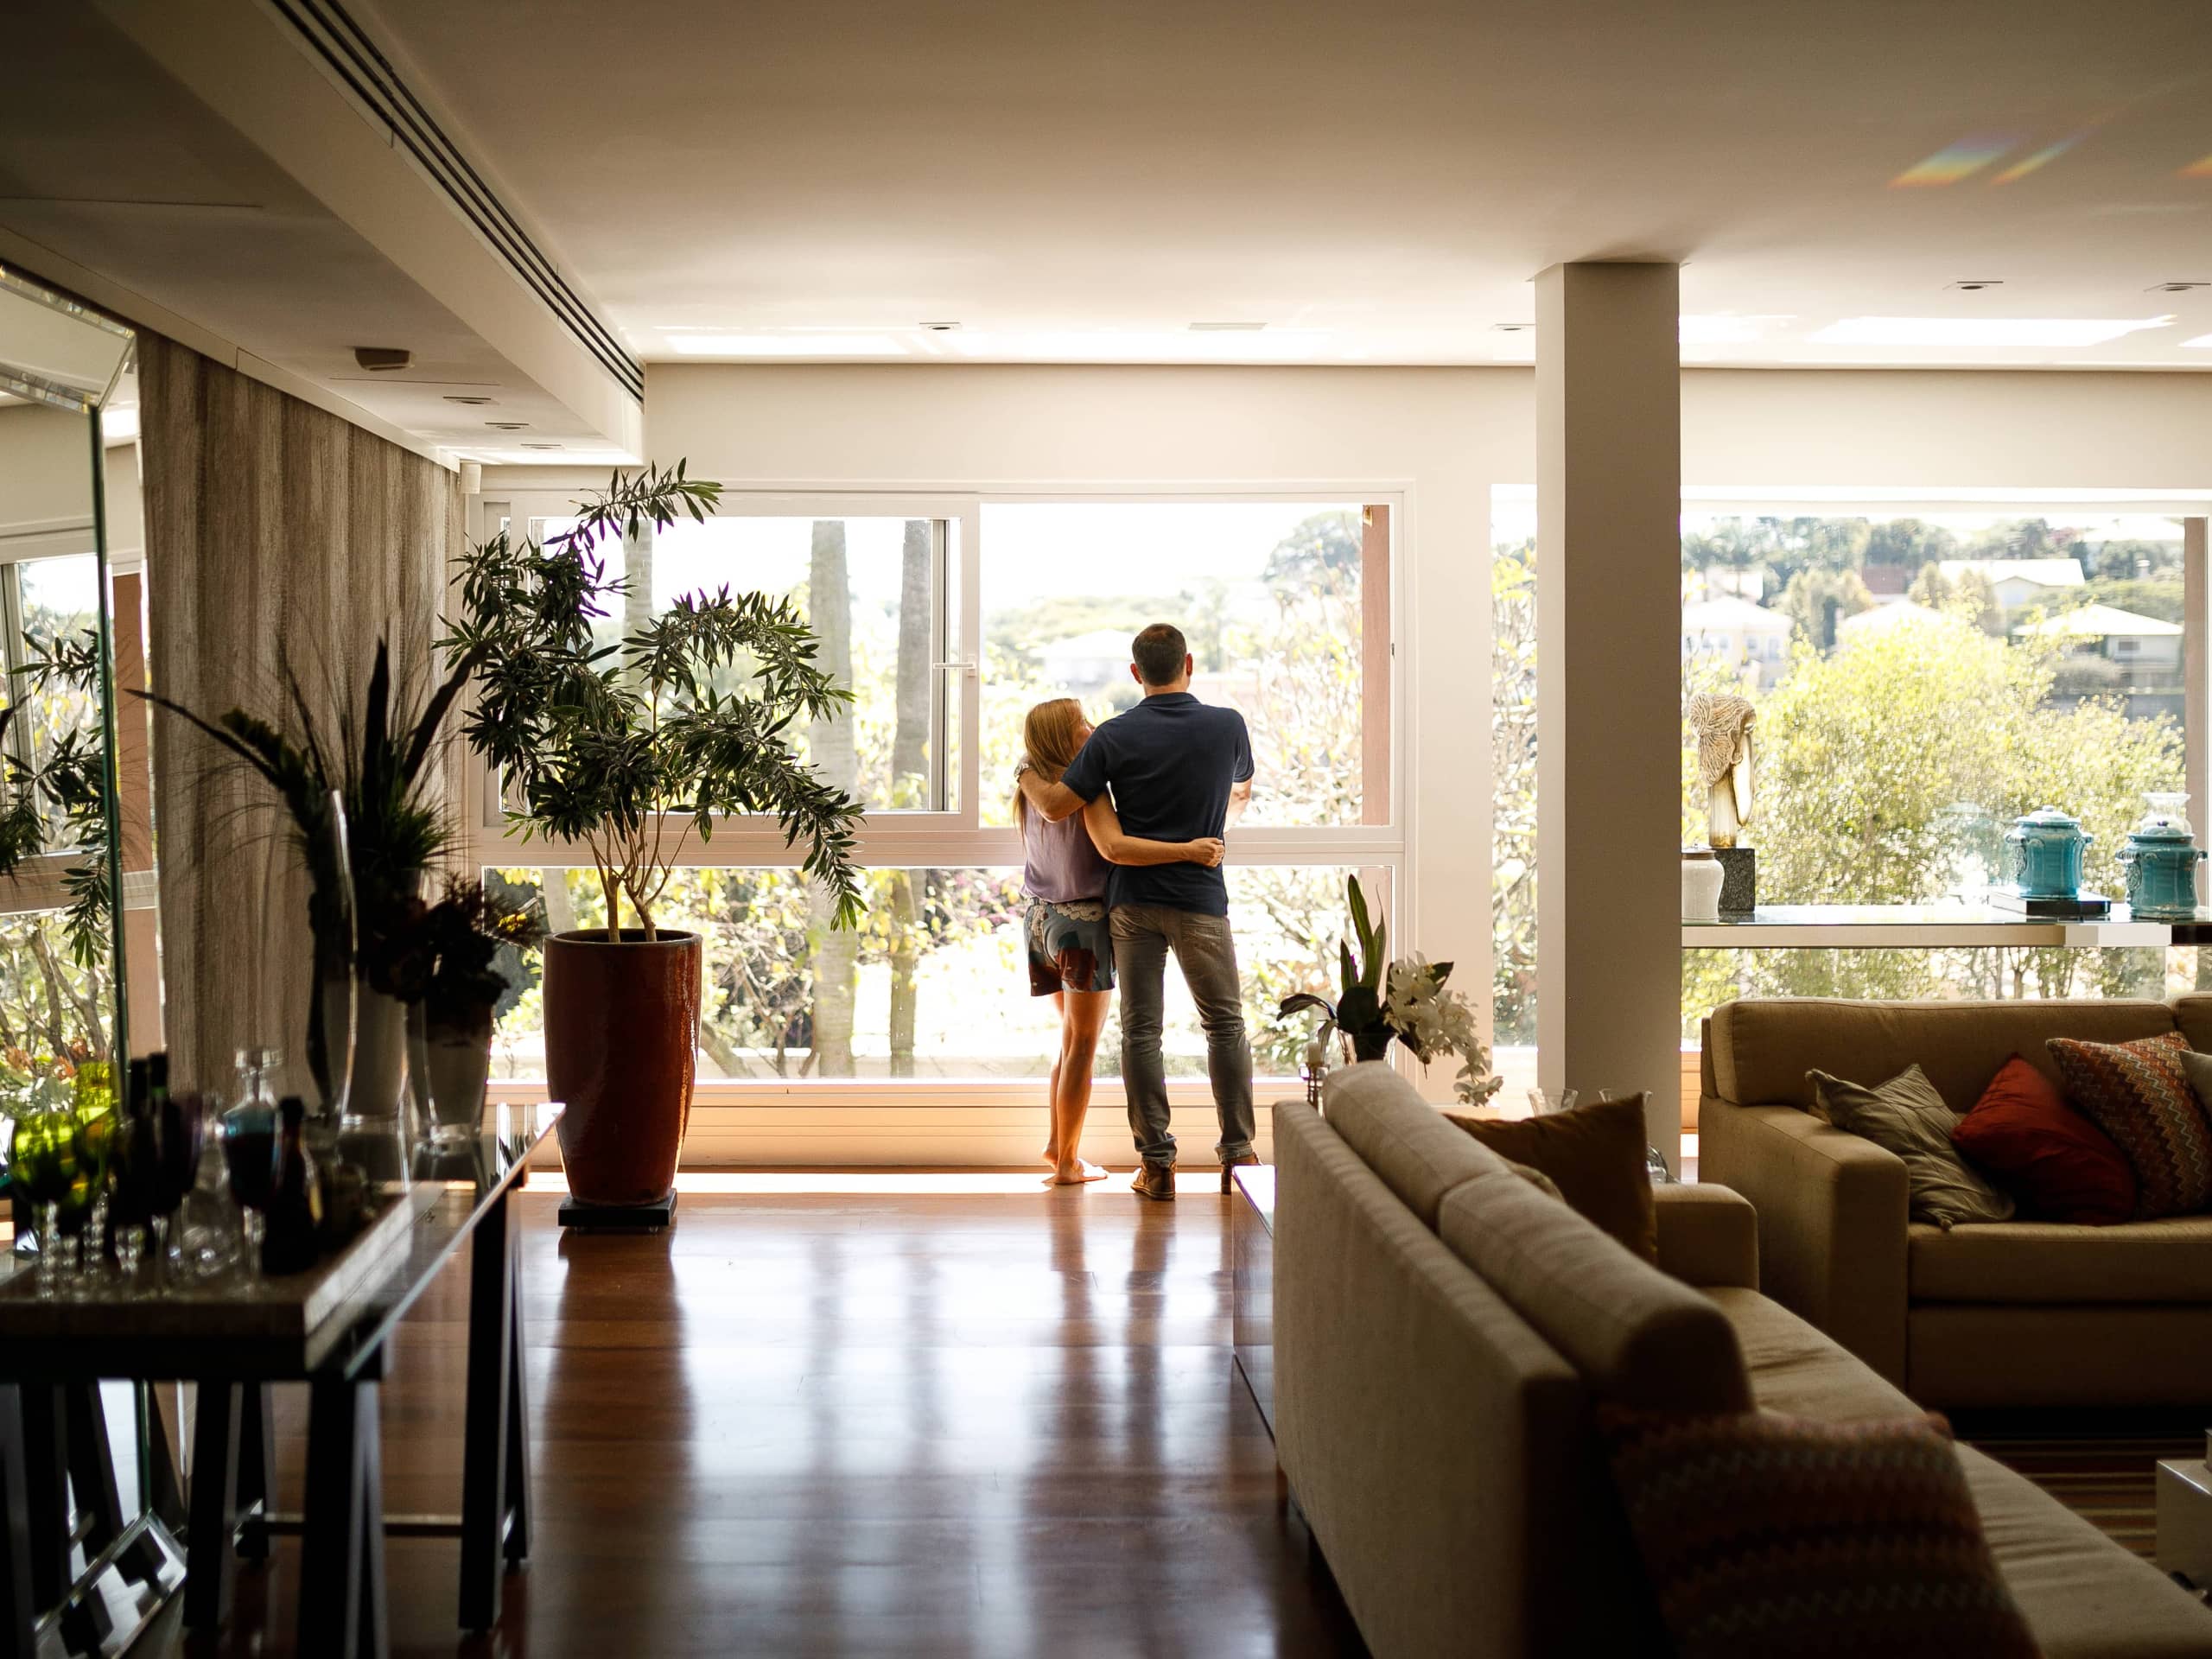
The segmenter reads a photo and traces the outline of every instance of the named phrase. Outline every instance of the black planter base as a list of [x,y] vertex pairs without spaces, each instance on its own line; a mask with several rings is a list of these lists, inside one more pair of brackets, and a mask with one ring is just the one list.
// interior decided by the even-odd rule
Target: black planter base
[[672,1225],[677,1202],[677,1192],[672,1189],[659,1199],[635,1205],[601,1205],[585,1203],[572,1198],[563,1200],[557,1217],[560,1226],[591,1231],[650,1233],[662,1231]]

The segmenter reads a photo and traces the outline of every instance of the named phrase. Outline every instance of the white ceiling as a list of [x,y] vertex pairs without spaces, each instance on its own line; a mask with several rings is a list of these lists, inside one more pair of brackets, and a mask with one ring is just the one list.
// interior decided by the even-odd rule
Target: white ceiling
[[[1526,359],[1532,342],[1494,327],[1531,317],[1530,276],[1556,260],[1645,256],[1683,260],[1683,310],[1686,361],[2212,366],[2212,291],[2152,293],[2161,282],[2212,281],[2212,14],[2197,0],[1960,0],[1777,5],[1771,0],[1457,0],[1457,3],[1198,3],[1191,0],[754,0],[741,6],[671,0],[370,0],[364,20],[645,359],[679,357],[678,340],[739,334],[753,351],[798,353],[849,336],[875,358],[1469,362]],[[2098,346],[1822,346],[1808,335],[1853,317],[2174,319]],[[1946,183],[1897,182],[1946,148],[1981,139],[1991,156]],[[1253,332],[1193,333],[1192,323],[1265,324]],[[2003,282],[1977,295],[1946,288],[1966,277]]]

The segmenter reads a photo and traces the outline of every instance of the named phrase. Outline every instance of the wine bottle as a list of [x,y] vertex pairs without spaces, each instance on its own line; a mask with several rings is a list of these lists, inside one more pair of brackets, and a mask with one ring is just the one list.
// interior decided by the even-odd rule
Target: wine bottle
[[315,1162],[304,1138],[305,1107],[299,1096],[286,1096],[279,1104],[279,1130],[275,1157],[273,1186],[266,1212],[262,1257],[264,1273],[273,1276],[301,1272],[313,1267],[318,1257],[321,1211],[321,1194]]

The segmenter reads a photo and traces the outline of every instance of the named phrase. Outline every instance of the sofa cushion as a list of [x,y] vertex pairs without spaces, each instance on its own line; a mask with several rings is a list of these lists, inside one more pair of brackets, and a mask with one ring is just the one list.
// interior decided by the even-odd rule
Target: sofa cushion
[[1361,1063],[1331,1074],[1325,1086],[1325,1120],[1396,1197],[1432,1230],[1436,1227],[1438,1205],[1447,1191],[1480,1173],[1502,1172],[1503,1161],[1455,1128],[1385,1062]]
[[1570,1208],[1552,1201],[1506,1170],[1457,1186],[1441,1203],[1437,1228],[1441,1241],[1573,1366],[1598,1395],[1643,1409],[1687,1412],[1744,1410],[1751,1405],[1751,1392],[1731,1324],[1710,1299],[1634,1255]]
[[1874,1089],[1815,1071],[1810,1075],[1816,1092],[1815,1115],[1896,1154],[1906,1165],[1910,1217],[1944,1227],[1971,1221],[1999,1222],[2012,1217],[2015,1203],[1972,1168],[1951,1143],[1951,1134],[1960,1121],[1916,1065]]
[[1955,1451],[1999,1573],[2027,1620],[2046,1659],[2198,1659],[2212,1651],[2212,1613],[2152,1566],[2117,1545],[2030,1481],[1969,1446]]
[[1608,1406],[1598,1414],[1630,1524],[1680,1659],[1802,1659],[1873,1654],[1916,1659],[2035,1659],[2038,1648],[1996,1564],[1943,1419],[1918,1414],[1881,1421],[1838,1423],[1760,1413],[1690,1416],[1628,1412]]
[[2212,1126],[2179,1064],[2187,1044],[2178,1033],[2120,1044],[2103,1044],[2054,1037],[2046,1045],[2059,1069],[2069,1103],[2087,1116],[2118,1145],[2136,1174],[2139,1192],[2133,1218],[2143,1220],[2193,1213],[2212,1203]]
[[2173,1032],[2177,1014],[2162,1002],[2142,1001],[1862,1001],[1831,999],[1761,999],[1726,1003],[1711,1016],[1713,1081],[1719,1099],[1740,1104],[1790,1104],[1808,1109],[1815,1098],[1806,1074],[1811,1069],[1872,1085],[1917,1063],[1947,1103],[1963,1115],[2005,1061],[2017,1052],[2055,1079],[2058,1074],[2043,1046],[2049,1037],[2064,1035],[2110,1043]]
[[1716,1286],[1705,1293],[1732,1324],[1757,1406],[1796,1416],[1839,1421],[1907,1417],[1920,1409],[1910,1398],[1818,1328],[1752,1289]]
[[1647,1156],[1649,1143],[1644,1094],[1620,1099],[1597,1101],[1560,1112],[1515,1120],[1491,1113],[1446,1112],[1445,1119],[1505,1160],[1543,1172],[1576,1211],[1649,1262],[1657,1257],[1656,1223]]
[[2017,1054],[2004,1065],[1974,1107],[1952,1129],[1952,1143],[2018,1200],[2024,1213],[2039,1219],[2082,1224],[2111,1224],[2132,1218],[2138,1194],[2133,1170],[2117,1146],[2088,1118],[2067,1106],[2055,1084]]
[[1991,1302],[2054,1305],[2122,1303],[2212,1303],[2212,1214],[2097,1227],[2038,1222],[1959,1226],[1947,1232],[1918,1224],[1909,1228],[1909,1294],[1915,1302]]

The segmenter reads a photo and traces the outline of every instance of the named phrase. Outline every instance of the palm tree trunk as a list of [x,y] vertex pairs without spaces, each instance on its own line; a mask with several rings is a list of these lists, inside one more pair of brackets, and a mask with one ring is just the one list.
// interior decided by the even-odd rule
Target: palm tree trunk
[[[818,882],[810,893],[810,935],[813,949],[813,1058],[817,1076],[842,1077],[855,1075],[852,1043],[857,988],[857,936],[830,926],[835,901]],[[811,536],[809,604],[809,624],[820,643],[817,662],[839,684],[852,683],[850,591],[843,524],[839,520],[816,521]],[[810,758],[814,767],[830,785],[850,791],[857,786],[857,757],[850,717],[810,722]]]
[[[891,761],[894,803],[924,807],[936,804],[929,799],[929,738],[932,704],[931,616],[932,526],[927,520],[909,520],[905,527],[896,671],[896,718]],[[893,1077],[913,1076],[916,1018],[915,976],[922,944],[913,871],[897,870],[887,877],[890,944],[889,1071]]]

